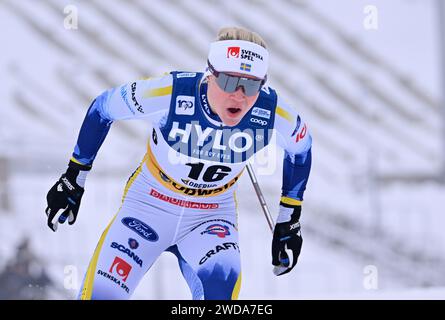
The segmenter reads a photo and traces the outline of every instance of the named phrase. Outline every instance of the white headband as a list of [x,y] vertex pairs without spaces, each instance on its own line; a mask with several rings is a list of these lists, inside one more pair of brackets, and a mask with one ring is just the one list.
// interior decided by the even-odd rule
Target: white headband
[[269,55],[267,50],[263,47],[250,41],[236,40],[222,40],[222,41],[211,42],[208,58],[209,61],[215,70],[219,72],[236,72],[254,76],[258,78],[264,79],[267,74],[268,63]]

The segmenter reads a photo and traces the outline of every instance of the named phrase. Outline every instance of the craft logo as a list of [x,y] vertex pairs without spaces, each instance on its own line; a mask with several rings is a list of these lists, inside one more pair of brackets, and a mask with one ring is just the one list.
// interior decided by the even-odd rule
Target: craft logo
[[118,257],[115,257],[114,261],[109,271],[111,273],[116,274],[125,282],[127,279],[129,275],[132,268],[130,264],[129,264],[124,260]]
[[227,52],[227,58],[239,58],[240,52],[240,47],[228,47]]
[[135,106],[139,112],[144,114],[145,113],[142,107],[139,103],[136,98],[136,89],[137,83],[135,82],[134,81],[131,85],[131,97],[133,102]]
[[219,253],[220,251],[224,251],[233,249],[239,252],[239,248],[237,243],[232,242],[229,242],[225,243],[220,244],[222,245],[217,245],[215,248],[208,251],[205,256],[200,259],[199,264],[200,265],[204,264],[207,260],[211,258],[215,255]]

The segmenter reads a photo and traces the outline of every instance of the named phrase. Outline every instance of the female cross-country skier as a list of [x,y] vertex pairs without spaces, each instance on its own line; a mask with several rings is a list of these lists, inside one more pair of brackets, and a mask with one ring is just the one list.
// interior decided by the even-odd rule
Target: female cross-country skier
[[241,282],[240,257],[235,192],[236,184],[249,158],[268,145],[274,134],[278,144],[284,148],[282,193],[272,241],[272,262],[279,276],[288,272],[296,265],[302,244],[299,220],[303,198],[311,166],[311,138],[306,125],[295,109],[288,104],[271,88],[266,85],[269,56],[264,40],[257,34],[243,28],[232,27],[220,29],[216,42],[210,43],[206,72],[171,72],[161,77],[135,81],[104,92],[93,101],[86,114],[67,170],[48,192],[46,213],[49,227],[56,232],[58,224],[67,221],[71,225],[76,221],[87,175],[112,123],[117,120],[149,119],[154,127],[147,144],[146,156],[127,181],[120,209],[102,234],[90,262],[79,293],[79,299],[129,299],[140,281],[163,251],[169,251],[176,255],[183,275],[189,286],[194,299],[237,299]]

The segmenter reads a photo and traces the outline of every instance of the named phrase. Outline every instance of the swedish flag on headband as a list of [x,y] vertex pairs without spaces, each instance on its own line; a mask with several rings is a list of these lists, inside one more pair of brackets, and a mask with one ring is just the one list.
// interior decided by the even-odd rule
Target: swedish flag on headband
[[251,65],[246,63],[241,63],[240,68],[240,70],[246,71],[250,72],[248,71],[251,71]]

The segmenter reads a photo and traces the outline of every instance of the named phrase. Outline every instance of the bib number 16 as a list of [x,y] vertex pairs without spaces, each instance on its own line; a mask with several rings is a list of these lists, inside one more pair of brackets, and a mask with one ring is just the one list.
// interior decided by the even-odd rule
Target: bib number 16
[[231,168],[226,166],[220,165],[214,165],[210,166],[205,169],[203,175],[202,172],[204,168],[204,163],[187,163],[185,164],[191,167],[190,173],[189,173],[188,177],[195,180],[199,180],[202,173],[202,175],[202,180],[205,182],[214,182],[222,180],[226,176],[231,172]]

